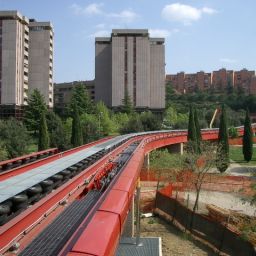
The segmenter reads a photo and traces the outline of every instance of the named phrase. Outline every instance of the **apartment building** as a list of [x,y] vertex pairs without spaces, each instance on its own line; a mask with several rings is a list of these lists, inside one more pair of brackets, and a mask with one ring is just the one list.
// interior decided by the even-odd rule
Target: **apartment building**
[[199,90],[206,90],[210,89],[212,82],[212,74],[210,73],[206,73],[202,71],[201,71],[194,74],[186,74],[183,72],[177,73],[177,75],[166,75],[166,83],[171,83],[173,87],[177,92],[184,93],[190,93]]
[[49,108],[53,108],[53,25],[49,22],[38,22],[34,19],[30,19],[29,24],[29,78],[29,90],[31,91],[37,89],[41,92],[45,99],[46,104]]
[[195,92],[199,90],[203,91],[211,89],[217,91],[225,91],[229,87],[236,89],[241,88],[248,94],[255,94],[255,71],[249,71],[245,69],[239,71],[227,70],[223,68],[217,71],[213,71],[212,73],[206,73],[202,71],[192,74],[186,74],[182,72],[172,75],[166,75],[166,84],[171,83],[173,87],[177,92],[184,93],[188,93]]
[[213,72],[212,89],[213,87],[216,91],[217,90],[221,91],[227,89],[225,88],[229,86],[233,87],[234,85],[234,71],[232,70],[227,70],[223,68],[217,71],[213,71]]
[[150,38],[149,34],[147,29],[113,29],[110,37],[99,37],[95,39],[95,100],[98,101],[102,100],[107,106],[112,108],[117,109],[122,105],[122,101],[127,93],[130,97],[134,106],[138,111],[149,109],[153,111],[162,111],[165,107],[165,47],[163,38]]
[[0,11],[0,115],[3,116],[13,115],[19,118],[21,117],[22,107],[27,104],[28,92],[28,72],[29,40],[29,27],[28,29],[29,20],[16,11]]
[[95,91],[94,80],[89,80],[91,81],[78,81],[63,83],[55,83],[54,86],[54,106],[55,108],[59,114],[64,115],[67,107],[70,102],[71,97],[73,88],[78,85],[83,85],[86,90],[87,90],[88,94],[93,102],[94,102],[95,98]]
[[243,89],[247,94],[254,94],[253,83],[254,83],[253,78],[254,76],[255,78],[255,71],[249,71],[245,69],[243,69],[240,71],[235,72],[234,77],[234,88],[239,88],[239,87]]
[[[38,23],[34,20],[30,20],[17,11],[0,11],[0,117],[4,118],[9,116],[13,116],[19,119],[22,118],[23,109],[27,105],[28,95],[29,91],[37,87],[44,96],[49,107],[52,107],[52,73],[52,49],[50,50],[52,43],[52,26],[48,23],[40,22]],[[51,38],[49,41],[46,36],[42,36],[42,28],[47,28],[47,32]],[[51,51],[48,55],[47,51]]]

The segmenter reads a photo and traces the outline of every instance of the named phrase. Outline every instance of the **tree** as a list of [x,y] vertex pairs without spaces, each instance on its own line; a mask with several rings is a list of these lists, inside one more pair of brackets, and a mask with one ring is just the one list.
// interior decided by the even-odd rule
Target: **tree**
[[187,138],[188,142],[194,142],[190,145],[192,145],[196,148],[193,149],[196,151],[200,150],[198,148],[198,142],[196,130],[194,114],[194,109],[192,105],[190,105],[189,117],[188,132]]
[[125,88],[124,99],[122,99],[122,105],[121,110],[123,113],[130,114],[134,112],[133,104],[127,88]]
[[246,115],[244,123],[244,127],[243,144],[243,150],[244,160],[248,162],[252,159],[253,151],[253,134],[252,130],[250,117],[249,112],[249,111],[247,108]]
[[219,127],[218,142],[217,154],[216,165],[219,171],[222,172],[223,172],[228,168],[229,164],[229,149],[228,136],[228,132],[226,116],[225,106],[223,103],[221,110],[220,123]]
[[[198,206],[199,198],[203,182],[204,182],[206,175],[211,169],[215,167],[216,163],[216,146],[213,142],[201,141],[201,152],[197,152],[195,145],[193,145],[197,142],[189,141],[186,145],[186,149],[182,157],[182,162],[185,169],[191,170],[193,174],[190,180],[191,180],[196,192],[196,198],[194,203],[193,210],[190,222],[190,228],[192,229],[194,218],[194,214]],[[225,161],[225,158],[220,158],[219,160],[220,162]]]
[[83,139],[83,142],[86,143],[97,140],[99,138],[98,125],[97,115],[88,114],[84,114],[80,117],[81,123]]
[[34,132],[36,135],[39,129],[39,126],[41,114],[42,112],[46,111],[47,107],[46,106],[45,101],[43,96],[38,89],[36,89],[32,91],[28,98],[28,104],[25,108],[24,118],[24,122],[28,130]]
[[63,122],[62,121],[59,116],[52,111],[48,111],[46,115],[46,118],[47,124],[50,140],[50,146],[53,147],[58,147],[61,151],[70,148],[70,139],[67,132],[65,131]]
[[125,127],[129,121],[129,116],[125,113],[118,112],[118,113],[113,114],[111,118],[112,121],[114,125],[114,132],[119,133],[123,127]]
[[39,132],[38,147],[38,151],[44,150],[49,148],[49,135],[46,121],[45,112],[42,112],[41,114],[40,123]]
[[79,84],[74,87],[72,91],[72,94],[69,106],[69,113],[72,115],[75,110],[75,105],[76,105],[78,112],[79,116],[83,114],[84,113],[92,113],[93,111],[93,106],[89,95],[87,91],[83,85],[81,84]]
[[1,145],[2,149],[5,149],[8,158],[12,158],[20,156],[24,154],[28,153],[28,148],[31,141],[31,139],[27,130],[25,126],[20,122],[12,118],[10,119],[5,121],[1,121],[0,126],[0,135]]
[[143,128],[144,131],[149,131],[160,130],[161,126],[161,121],[152,113],[153,112],[148,111],[141,113],[141,115],[139,117],[141,121]]
[[83,139],[82,135],[80,119],[78,109],[76,104],[74,104],[73,107],[73,114],[72,127],[71,144],[74,146],[72,147],[77,147],[83,144]]
[[194,114],[194,119],[196,131],[198,143],[199,143],[199,145],[202,140],[201,134],[201,130],[200,128],[198,116],[197,111],[197,110],[195,107]]
[[143,127],[139,114],[135,114],[133,115],[132,115],[130,119],[126,125],[122,128],[121,129],[121,134],[125,134],[135,132],[139,132],[143,131]]
[[104,102],[101,101],[96,104],[96,106],[95,113],[98,120],[97,122],[98,124],[98,131],[99,135],[103,134],[104,135],[108,135],[112,133],[115,128],[115,126],[113,122],[110,117],[110,112],[109,110],[104,103]]

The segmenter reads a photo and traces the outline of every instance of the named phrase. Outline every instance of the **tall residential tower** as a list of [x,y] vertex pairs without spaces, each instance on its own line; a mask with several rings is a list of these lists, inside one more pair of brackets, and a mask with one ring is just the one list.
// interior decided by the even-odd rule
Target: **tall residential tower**
[[95,101],[102,100],[108,106],[112,108],[117,108],[121,106],[126,92],[130,97],[136,110],[144,110],[149,109],[155,111],[162,111],[165,107],[165,47],[163,38],[150,38],[147,29],[113,29],[111,38],[95,38]]
[[21,114],[21,109],[23,105],[27,105],[28,89],[28,69],[29,39],[29,30],[28,26],[29,20],[16,11],[0,11],[0,99],[1,109],[0,107],[1,116],[9,115],[10,114],[19,117]]
[[51,108],[53,107],[53,28],[50,22],[38,22],[33,19],[31,19],[29,23],[29,41],[30,39],[29,48],[29,90],[37,89],[41,92],[45,99],[46,105]]
[[51,24],[48,22],[37,22],[34,20],[30,20],[16,11],[0,11],[0,117],[14,116],[18,118],[22,117],[23,108],[27,105],[28,92],[36,88],[44,95],[46,103],[49,107],[53,107],[53,84],[52,80],[53,44],[53,32]]

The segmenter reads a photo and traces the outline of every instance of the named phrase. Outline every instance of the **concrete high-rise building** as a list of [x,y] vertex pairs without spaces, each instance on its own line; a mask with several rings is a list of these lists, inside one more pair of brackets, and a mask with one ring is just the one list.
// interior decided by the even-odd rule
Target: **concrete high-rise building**
[[148,109],[156,111],[162,111],[165,107],[165,47],[163,38],[150,38],[147,29],[112,29],[111,38],[95,38],[95,101],[102,100],[108,106],[112,108],[119,108],[127,92],[134,106],[138,110]]
[[46,105],[52,108],[53,106],[53,28],[50,22],[38,22],[33,19],[31,19],[29,23],[29,91],[37,89],[41,92],[45,99]]
[[29,40],[29,27],[28,29],[29,20],[16,11],[0,11],[0,102],[1,106],[0,111],[3,116],[12,114],[18,117],[21,115],[21,110],[22,106],[27,104],[28,82],[28,70]]
[[32,89],[38,88],[40,92],[45,96],[46,103],[49,107],[53,107],[53,94],[52,71],[52,61],[53,51],[52,46],[53,42],[53,33],[51,24],[48,22],[37,22],[33,20],[31,21],[26,17],[22,15],[17,11],[0,11],[0,117],[14,116],[18,118],[22,118],[23,107],[27,105],[28,95],[28,91]]

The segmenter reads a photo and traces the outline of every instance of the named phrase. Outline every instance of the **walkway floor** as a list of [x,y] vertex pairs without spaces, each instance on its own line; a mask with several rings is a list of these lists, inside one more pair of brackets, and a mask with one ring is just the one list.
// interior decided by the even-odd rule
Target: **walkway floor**
[[140,238],[140,242],[139,245],[136,245],[136,238],[122,237],[124,238],[121,238],[119,246],[117,251],[116,256],[162,256],[161,243],[161,238],[157,237],[154,237]]

